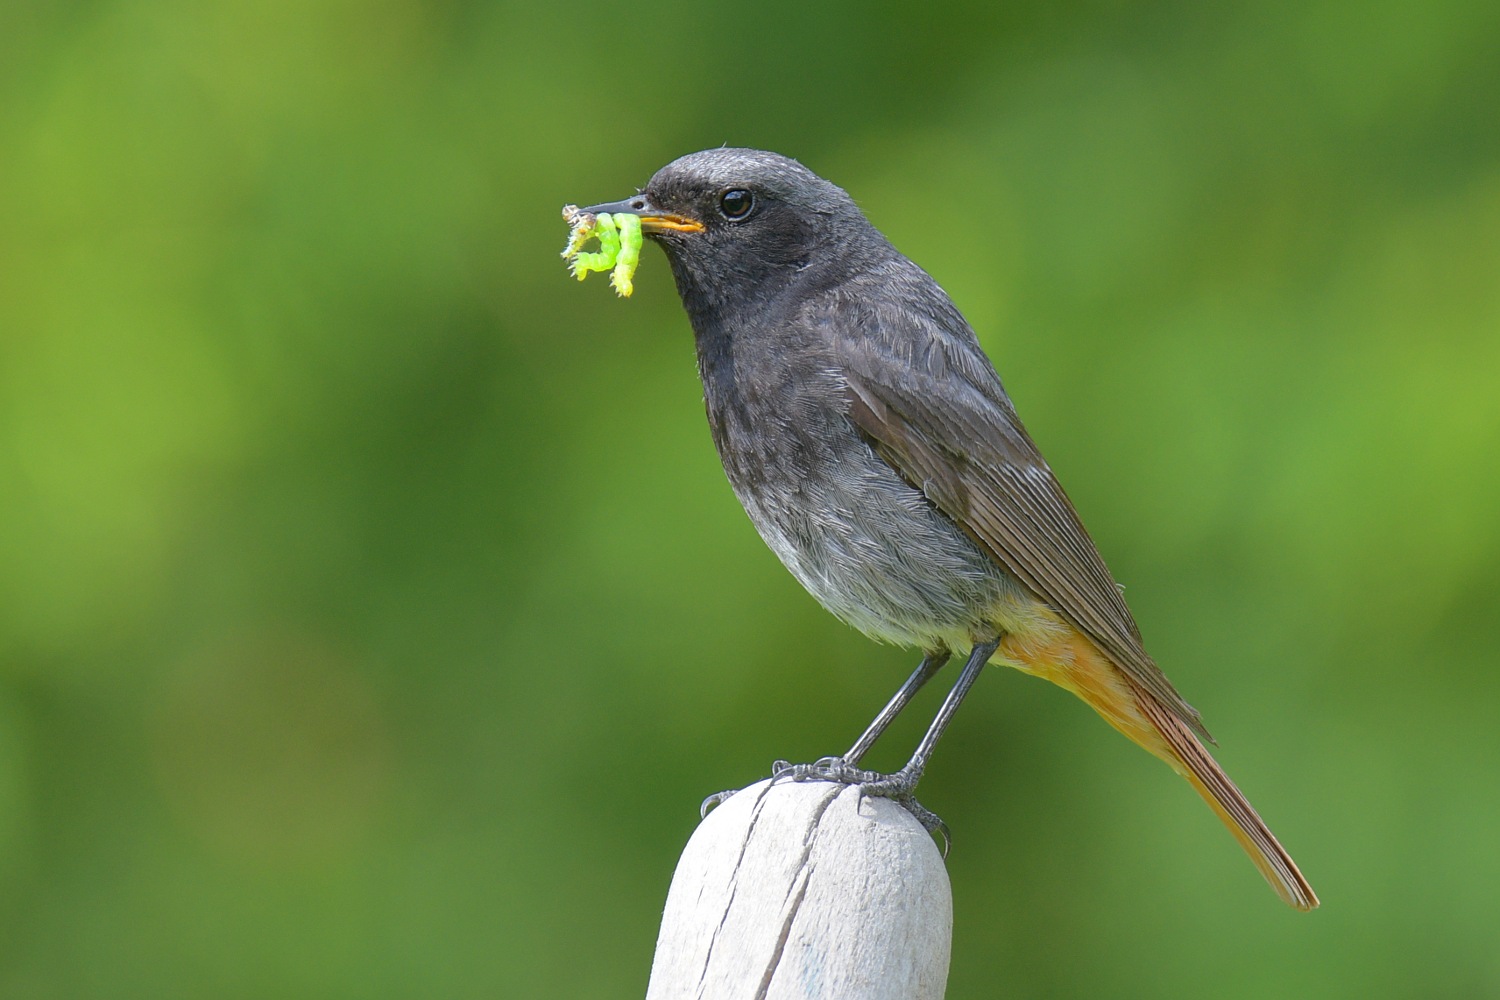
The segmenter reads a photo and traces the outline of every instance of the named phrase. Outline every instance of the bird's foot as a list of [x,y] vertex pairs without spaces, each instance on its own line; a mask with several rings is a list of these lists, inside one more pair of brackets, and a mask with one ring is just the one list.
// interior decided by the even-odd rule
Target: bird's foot
[[[866,788],[885,788],[885,783],[897,776],[855,768],[840,757],[826,757],[810,764],[795,764],[782,760],[775,761],[772,766],[772,780],[822,781],[859,786],[863,793]],[[710,811],[738,793],[739,789],[730,789],[715,793],[704,799],[700,805],[700,817],[706,817]],[[875,790],[868,793],[880,797],[901,798],[900,789],[892,791]]]
[[825,757],[812,763],[795,764],[779,759],[772,764],[772,780],[821,781],[860,786],[879,782],[891,776],[878,772],[860,769],[840,757]]
[[[792,764],[781,759],[772,764],[772,781],[787,779],[794,781],[827,781],[837,783],[863,786],[867,782],[874,782],[891,776],[877,772],[860,770],[851,766],[841,758],[827,757],[811,764]],[[705,819],[709,812],[736,794],[741,789],[731,789],[714,793],[700,803],[700,817]]]
[[861,795],[891,799],[906,808],[930,834],[938,835],[943,842],[942,853],[945,858],[952,843],[947,825],[935,814],[921,805],[913,796],[921,773],[908,767],[894,773],[886,773],[861,769],[838,757],[826,757],[809,764],[795,764],[780,759],[772,765],[772,781],[785,779],[795,781],[824,781],[856,786]]

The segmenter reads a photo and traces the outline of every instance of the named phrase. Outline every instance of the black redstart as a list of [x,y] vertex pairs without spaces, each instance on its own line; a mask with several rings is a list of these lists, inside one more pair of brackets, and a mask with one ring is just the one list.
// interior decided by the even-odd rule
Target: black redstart
[[[660,169],[637,197],[584,210],[639,215],[642,231],[664,249],[694,333],[710,428],[728,479],[761,536],[808,591],[834,615],[875,639],[923,649],[924,661],[847,754],[808,765],[778,764],[777,772],[860,784],[866,792],[900,799],[930,826],[938,824],[911,796],[941,732],[985,664],[993,659],[1054,682],[1082,698],[1110,724],[1183,775],[1224,822],[1280,897],[1299,910],[1317,907],[1318,899],[1287,853],[1203,746],[1212,738],[1146,652],[1130,610],[1070,502],[1023,426],[972,329],[935,281],[886,241],[843,190],[782,155],[724,147],[685,156]],[[969,650],[964,670],[909,763],[893,775],[862,771],[857,765],[886,726],[948,659],[950,650]]]

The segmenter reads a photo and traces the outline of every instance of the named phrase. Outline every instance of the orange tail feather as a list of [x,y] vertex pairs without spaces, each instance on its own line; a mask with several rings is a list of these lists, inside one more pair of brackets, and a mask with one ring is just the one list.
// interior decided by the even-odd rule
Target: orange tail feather
[[1308,911],[1320,905],[1317,896],[1294,862],[1249,802],[1187,727],[1157,703],[1151,695],[1143,691],[1138,693],[1137,702],[1171,749],[1171,757],[1163,756],[1171,766],[1186,778],[1234,836],[1266,880],[1285,902],[1299,910]]
[[1243,795],[1190,730],[1148,692],[1134,684],[1086,637],[1054,619],[1054,625],[1026,636],[1012,634],[1003,641],[998,655],[1023,671],[1050,680],[1079,696],[1117,729],[1184,776],[1235,837],[1265,879],[1285,902],[1303,912],[1319,906],[1318,898],[1288,854]]

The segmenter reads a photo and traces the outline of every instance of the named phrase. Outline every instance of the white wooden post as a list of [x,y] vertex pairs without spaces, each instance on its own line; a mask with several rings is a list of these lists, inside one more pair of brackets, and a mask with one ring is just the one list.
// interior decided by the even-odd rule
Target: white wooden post
[[828,783],[783,781],[753,784],[714,809],[694,833],[680,859],[668,894],[646,1000],[941,1000],[945,991],[951,944],[952,912],[950,884],[937,844],[908,811],[891,800],[861,796],[855,787]]

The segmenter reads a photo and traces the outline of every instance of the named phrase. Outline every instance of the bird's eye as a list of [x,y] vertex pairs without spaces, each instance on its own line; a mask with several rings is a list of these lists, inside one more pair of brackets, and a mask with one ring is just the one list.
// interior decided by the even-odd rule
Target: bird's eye
[[735,189],[727,192],[721,196],[719,207],[720,212],[728,220],[741,220],[748,216],[754,207],[755,201],[753,194],[747,190]]

